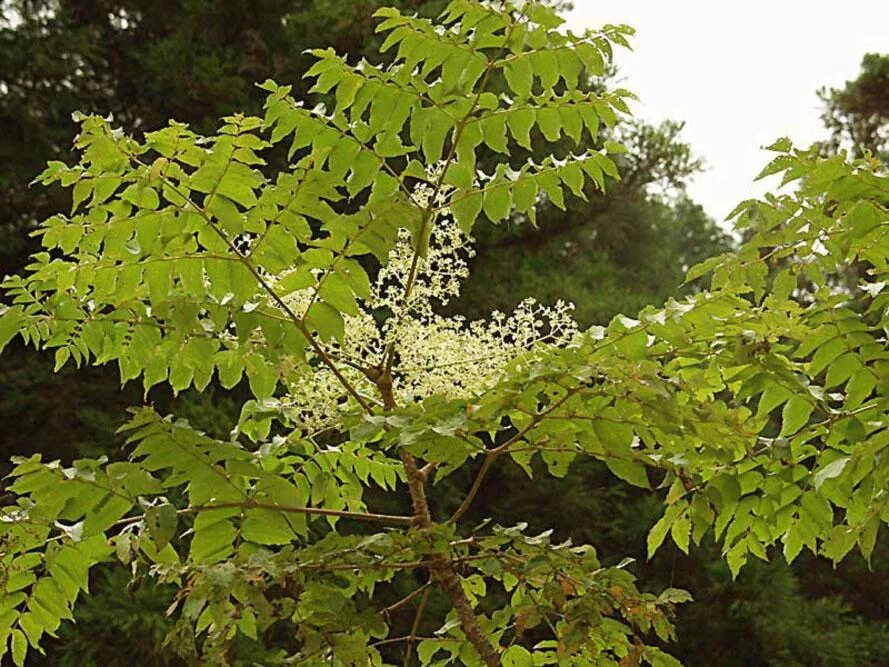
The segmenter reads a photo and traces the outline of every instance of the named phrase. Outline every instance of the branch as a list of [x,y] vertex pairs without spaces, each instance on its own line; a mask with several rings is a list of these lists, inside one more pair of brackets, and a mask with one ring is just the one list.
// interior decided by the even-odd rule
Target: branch
[[[297,315],[283,299],[269,284],[247,257],[243,255],[202,206],[196,203],[165,175],[161,174],[159,178],[181,197],[205,220],[208,225],[226,244],[229,249],[253,276],[262,288],[286,314],[304,337],[321,360],[331,371],[346,390],[368,414],[374,414],[373,407],[360,395],[352,384],[342,373],[323,347],[314,337],[308,329],[303,319]],[[128,155],[129,159],[143,166],[148,166],[133,155]]]
[[381,614],[388,615],[407,604],[417,596],[421,594],[431,586],[432,582],[431,581],[424,584],[398,601],[380,611]]
[[414,640],[417,634],[422,617],[424,613],[429,594],[429,588],[425,588],[418,606],[410,632],[410,637],[408,641],[404,664],[406,667],[409,666],[412,657],[414,646]]
[[470,489],[461,504],[448,520],[448,523],[454,523],[462,517],[467,512],[478,493],[482,483],[492,465],[499,455],[490,449],[486,454],[479,472],[476,476]]
[[[262,509],[287,513],[338,517],[361,521],[396,524],[401,525],[414,525],[415,519],[411,516],[356,512],[323,508],[284,505],[247,499],[241,502],[228,502],[199,505],[177,510],[177,514],[182,515],[190,514],[221,509]],[[144,514],[139,516],[129,517],[115,522],[111,527],[121,527],[142,521],[146,518]]]
[[525,437],[530,431],[573,396],[583,389],[586,385],[580,385],[567,391],[565,395],[544,410],[536,414],[529,424],[501,445],[487,451],[481,467],[471,487],[463,501],[453,515],[448,519],[448,523],[454,523],[466,513],[475,499],[487,474],[496,459],[508,452],[512,445]]

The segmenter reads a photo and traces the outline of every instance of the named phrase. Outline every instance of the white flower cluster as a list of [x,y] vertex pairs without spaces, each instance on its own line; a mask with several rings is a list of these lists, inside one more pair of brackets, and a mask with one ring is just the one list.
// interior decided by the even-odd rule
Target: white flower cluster
[[577,326],[571,315],[573,305],[560,301],[553,307],[544,306],[531,299],[526,299],[509,316],[495,311],[489,320],[467,322],[461,317],[446,318],[434,314],[426,319],[407,319],[401,328],[398,350],[400,364],[396,384],[407,397],[420,398],[431,395],[454,397],[468,397],[485,389],[488,381],[502,366],[520,354],[531,352],[537,344],[567,344],[578,332]]
[[[550,308],[528,298],[510,315],[495,311],[488,320],[468,322],[462,317],[445,317],[435,313],[435,303],[443,305],[459,295],[461,283],[469,276],[468,259],[474,255],[470,239],[443,210],[434,217],[425,256],[418,258],[409,232],[403,228],[385,266],[379,270],[368,301],[358,316],[345,316],[345,338],[329,352],[344,376],[370,402],[379,400],[377,389],[362,369],[381,368],[389,349],[393,355],[393,389],[399,402],[418,400],[434,395],[469,398],[484,390],[496,371],[520,354],[531,354],[539,344],[567,345],[579,331],[572,317],[573,305],[560,301]],[[280,401],[296,426],[310,433],[333,426],[340,412],[348,405],[348,395],[337,378],[320,360],[310,360],[287,373],[288,392]],[[312,302],[314,291],[308,288],[285,296],[285,303],[302,316]],[[415,200],[420,207],[429,205],[434,192],[427,183],[415,189]],[[415,260],[417,270],[408,295],[406,289]],[[434,182],[438,174],[432,172],[429,179]],[[435,196],[437,206],[443,195]]]

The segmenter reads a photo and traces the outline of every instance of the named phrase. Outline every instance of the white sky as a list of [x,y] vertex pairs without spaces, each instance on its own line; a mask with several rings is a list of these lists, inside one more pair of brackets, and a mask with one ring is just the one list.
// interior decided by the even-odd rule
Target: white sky
[[865,52],[889,52],[889,0],[574,0],[575,10],[569,14],[567,27],[574,30],[611,23],[627,23],[637,29],[633,53],[620,49],[615,56],[626,86],[641,97],[634,114],[653,122],[668,118],[687,121],[683,136],[706,162],[709,170],[695,178],[688,192],[713,216],[721,220],[740,200],[761,194],[767,188],[752,181],[769,158],[761,147],[786,134],[800,147],[825,137],[816,90],[823,86],[837,87],[856,77]]

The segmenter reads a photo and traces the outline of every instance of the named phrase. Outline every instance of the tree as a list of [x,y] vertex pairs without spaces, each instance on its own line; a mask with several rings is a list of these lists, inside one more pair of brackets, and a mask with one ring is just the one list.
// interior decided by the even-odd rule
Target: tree
[[[379,13],[391,64],[350,63],[331,51],[315,51],[315,91],[334,94],[334,109],[300,107],[283,87],[268,81],[265,118],[230,115],[216,136],[203,138],[176,122],[137,141],[98,116],[81,117],[79,165],[51,163],[39,180],[73,188],[73,212],[52,217],[41,226],[42,245],[24,276],[4,281],[11,302],[0,319],[0,344],[15,336],[55,352],[56,365],[117,362],[122,380],[203,389],[215,373],[226,388],[246,377],[252,394],[230,439],[217,438],[143,407],[124,428],[131,446],[125,461],[81,460],[68,467],[31,458],[16,460],[2,525],[5,641],[17,665],[68,617],[95,563],[117,557],[135,574],[176,586],[177,648],[227,660],[235,639],[284,634],[278,657],[355,662],[456,660],[467,664],[674,663],[646,635],[669,639],[671,604],[688,599],[682,591],[640,594],[624,564],[601,568],[591,547],[554,544],[546,534],[464,520],[493,470],[508,459],[525,468],[538,460],[557,478],[582,454],[602,460],[619,479],[648,490],[653,481],[667,490],[664,512],[648,536],[652,554],[668,535],[685,552],[713,528],[733,573],[780,542],[789,561],[804,548],[838,561],[857,545],[868,558],[887,511],[887,459],[886,245],[888,177],[874,161],[821,160],[782,141],[768,171],[801,182],[797,192],[739,206],[739,223],[755,230],[742,250],[691,269],[689,281],[713,272],[709,290],[579,333],[564,306],[521,305],[514,314],[470,323],[436,314],[431,303],[454,296],[464,274],[468,237],[480,215],[497,224],[515,210],[530,216],[543,196],[557,206],[592,182],[601,189],[617,177],[618,144],[536,162],[511,163],[512,145],[526,145],[531,131],[550,143],[587,134],[595,141],[601,123],[615,123],[625,108],[625,93],[579,91],[580,72],[600,73],[630,30],[614,25],[580,36],[558,32],[559,18],[546,5],[454,1],[437,25],[387,9]],[[469,465],[475,481],[447,506],[429,508],[427,485]],[[838,291],[830,276],[849,260],[868,265],[861,285]],[[255,168],[281,143],[294,163],[271,180]],[[506,156],[491,174],[476,170],[481,145]],[[411,511],[385,510],[380,495]],[[502,76],[511,95],[490,93]],[[854,299],[867,317],[845,306]]]
[[[371,16],[379,0],[357,3],[345,14],[328,2],[281,0],[250,2],[165,4],[162,12],[152,0],[119,0],[96,2],[14,1],[0,2],[0,157],[0,179],[6,196],[0,202],[0,230],[4,231],[0,262],[6,272],[18,271],[39,244],[28,236],[37,222],[66,207],[64,189],[27,187],[48,160],[71,161],[70,138],[75,133],[72,110],[111,114],[128,131],[159,126],[168,116],[187,123],[198,132],[213,132],[218,118],[233,108],[256,114],[262,109],[263,92],[252,84],[255,77],[294,81],[293,98],[311,103],[302,74],[312,63],[306,48],[331,46],[339,51],[376,59],[380,37],[374,34]],[[8,389],[0,406],[0,451],[4,459],[36,440],[46,455],[67,460],[80,455],[92,456],[114,445],[109,425],[124,419],[125,407],[139,400],[135,387],[120,393],[115,374],[105,367],[53,375],[51,362],[15,345],[0,362],[0,382]],[[577,202],[571,209],[571,226],[575,233],[590,225],[600,241],[594,250],[604,271],[625,272],[624,261],[614,268],[611,256],[627,252],[611,240],[634,238],[635,217],[667,227],[674,217],[635,203],[632,211],[598,220],[606,202],[621,195],[615,188],[606,196],[589,189],[590,202]],[[668,276],[652,276],[611,294],[603,305],[592,307],[578,301],[578,318],[595,311],[599,324],[619,311],[628,312],[665,296],[679,282],[673,269]],[[687,147],[665,144],[664,154],[649,149],[644,163],[677,175],[670,155],[681,155]],[[416,2],[391,3],[432,17],[444,7],[444,1]],[[480,236],[475,272],[500,269],[487,261],[493,254],[483,252],[488,239]],[[169,410],[172,402],[163,387],[157,387],[149,398],[163,410]],[[654,175],[621,166],[625,178],[647,184]],[[580,283],[560,297],[579,295],[597,286],[596,282]],[[20,429],[22,404],[31,404],[29,429]],[[273,155],[263,170],[269,175],[286,164]],[[540,223],[544,228],[559,210],[550,207],[541,211]],[[196,399],[192,391],[175,401],[178,412]],[[523,233],[522,244],[532,251],[539,237]],[[496,305],[510,309],[527,294],[523,293]],[[547,155],[545,142],[538,142],[537,159]],[[643,247],[661,250],[661,244],[636,245],[634,255]],[[649,265],[663,267],[662,251]],[[96,398],[88,406],[78,397],[86,395]],[[659,285],[658,293],[650,294],[647,285]],[[51,419],[36,417],[49,412]]]
[[851,149],[853,154],[860,157],[867,151],[885,161],[889,158],[889,55],[872,53],[863,56],[859,77],[847,82],[843,88],[825,88],[819,91],[819,97],[824,105],[822,119],[832,136],[827,146],[835,151],[841,148]]
[[[77,126],[71,119],[72,109],[109,113],[128,131],[157,126],[171,114],[199,132],[212,132],[220,115],[233,108],[258,113],[265,93],[251,84],[255,77],[294,81],[293,98],[310,104],[309,84],[297,77],[312,64],[305,48],[333,46],[336,50],[378,61],[377,48],[382,39],[374,34],[371,16],[379,1],[353,3],[345,15],[335,3],[280,0],[245,3],[166,3],[120,0],[85,3],[11,0],[0,5],[0,57],[3,84],[0,88],[0,149],[6,197],[0,204],[4,241],[0,261],[6,272],[17,271],[40,244],[26,235],[36,222],[66,207],[64,189],[27,187],[46,160],[72,161],[71,139]],[[638,201],[630,182],[646,186],[654,176],[618,161],[624,182],[603,194],[588,186],[589,202],[574,200],[565,214],[551,206],[541,207],[536,231],[526,224],[517,242],[495,253],[486,247],[500,242],[480,228],[471,267],[472,276],[494,275],[513,290],[496,289],[502,299],[483,309],[491,295],[478,288],[479,278],[465,283],[463,297],[449,306],[475,318],[495,309],[510,311],[528,294],[546,303],[566,296],[576,302],[574,316],[581,323],[604,323],[617,312],[634,312],[644,304],[662,301],[681,281],[680,261],[668,255],[673,243],[651,242],[655,226],[669,235],[673,226],[686,224],[672,207]],[[139,402],[141,392],[131,381],[121,390],[116,371],[107,365],[83,369],[65,368],[53,375],[53,360],[15,343],[0,360],[0,453],[5,473],[10,454],[38,451],[47,459],[70,460],[119,452],[114,429],[126,417],[125,407]],[[83,644],[100,642],[91,653],[96,664],[121,664],[134,654],[145,656],[154,649],[151,640],[140,643],[139,634],[150,638],[155,623],[147,610],[141,615],[146,633],[133,632],[135,620],[120,614],[96,614],[92,610],[134,608],[118,577],[104,571],[94,573],[89,607],[77,605],[76,621],[45,647],[45,664],[79,664],[86,659]],[[173,397],[167,386],[155,385],[146,398],[160,413],[174,412],[215,437],[227,437],[247,390],[242,382],[229,396],[214,380],[201,394],[191,389]],[[543,265],[555,251],[557,260],[532,276],[522,271],[532,282],[503,280],[519,251],[527,264]],[[658,142],[645,142],[644,164],[665,173],[678,173],[657,150]],[[390,3],[432,17],[445,6],[444,1]],[[557,227],[568,244],[580,239],[566,263],[555,235]],[[583,251],[594,253],[599,273],[575,270],[584,263]],[[532,136],[535,160],[544,158],[552,147]],[[284,164],[267,155],[263,172],[272,175]],[[603,92],[613,67],[591,84]],[[645,129],[625,122],[620,135]],[[484,169],[493,169],[497,160],[482,156],[479,150]],[[469,470],[450,481],[461,489]],[[637,259],[649,269],[642,276],[633,266]],[[529,515],[522,507],[514,507],[516,518]],[[504,81],[493,92],[509,92]],[[117,639],[124,634],[130,642],[125,647]],[[670,155],[683,153],[666,144]],[[572,149],[569,139],[558,150]]]

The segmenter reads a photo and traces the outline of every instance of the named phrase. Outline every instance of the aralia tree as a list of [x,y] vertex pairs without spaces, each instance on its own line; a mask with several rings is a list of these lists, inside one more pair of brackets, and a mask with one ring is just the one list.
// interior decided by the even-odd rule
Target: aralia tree
[[[97,563],[118,559],[139,578],[176,585],[177,648],[190,659],[226,662],[237,639],[287,637],[270,660],[320,664],[675,664],[655,643],[670,639],[672,605],[689,599],[684,591],[638,592],[626,563],[602,568],[591,546],[553,543],[549,535],[465,519],[494,466],[542,459],[550,475],[563,476],[577,456],[594,456],[628,484],[666,489],[664,513],[649,535],[651,553],[669,536],[684,551],[713,529],[735,574],[750,556],[766,559],[779,543],[790,561],[805,547],[838,561],[856,546],[869,557],[881,524],[889,519],[887,287],[889,177],[872,161],[823,160],[778,141],[778,156],[765,171],[800,183],[794,192],[740,205],[735,215],[751,239],[737,253],[709,260],[688,273],[691,281],[712,272],[710,290],[580,332],[567,305],[525,302],[513,313],[475,322],[438,315],[437,305],[457,295],[478,217],[495,224],[517,210],[531,219],[541,198],[563,207],[565,197],[618,178],[612,142],[579,155],[558,152],[539,162],[512,159],[515,146],[591,137],[626,113],[627,91],[582,92],[579,77],[601,74],[632,30],[618,25],[579,35],[563,31],[552,9],[538,2],[454,0],[436,23],[387,10],[379,12],[389,65],[352,62],[329,51],[316,51],[315,92],[334,95],[334,109],[302,107],[270,81],[265,117],[229,116],[215,137],[200,137],[177,122],[136,140],[97,116],[81,117],[79,165],[51,164],[38,180],[73,188],[73,210],[46,220],[39,231],[44,248],[21,275],[5,279],[8,303],[0,319],[0,344],[15,337],[55,353],[56,365],[117,363],[123,382],[205,388],[213,378],[229,389],[245,379],[252,393],[230,438],[222,441],[143,406],[122,429],[128,440],[125,460],[79,460],[68,466],[34,457],[16,459],[2,513],[2,645],[18,665],[67,619]],[[427,487],[466,465],[475,480],[447,506],[430,507]],[[263,174],[264,154],[286,148],[291,165],[272,179]],[[491,174],[478,169],[475,156],[482,145],[504,156]],[[849,263],[858,264],[859,285],[840,283],[834,278]]]

